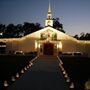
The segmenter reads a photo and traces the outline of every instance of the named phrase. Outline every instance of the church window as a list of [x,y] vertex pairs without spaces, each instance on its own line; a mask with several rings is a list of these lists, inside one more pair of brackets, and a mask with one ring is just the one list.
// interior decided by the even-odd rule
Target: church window
[[52,40],[57,40],[57,33],[53,33],[52,36]]

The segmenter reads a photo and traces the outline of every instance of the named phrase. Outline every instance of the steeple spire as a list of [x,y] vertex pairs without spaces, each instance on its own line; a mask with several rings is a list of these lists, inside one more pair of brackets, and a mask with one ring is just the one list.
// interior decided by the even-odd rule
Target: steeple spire
[[51,13],[51,5],[49,0],[49,4],[48,13]]
[[48,9],[47,18],[45,21],[45,26],[51,26],[52,28],[53,24],[53,21],[52,14],[50,1],[49,0],[49,5]]
[[48,12],[47,15],[47,19],[52,19],[52,14],[50,1],[49,2]]

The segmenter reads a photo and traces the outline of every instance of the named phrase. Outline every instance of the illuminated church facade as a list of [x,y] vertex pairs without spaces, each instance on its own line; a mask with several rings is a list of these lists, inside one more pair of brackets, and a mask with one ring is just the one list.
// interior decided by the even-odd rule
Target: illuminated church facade
[[[83,55],[84,53],[89,55],[87,56],[90,56],[90,41],[88,41],[78,40],[64,33],[53,28],[53,21],[51,9],[50,3],[49,6],[48,10],[47,19],[45,21],[45,28],[44,28],[33,33],[27,35],[20,38],[12,38],[0,39],[0,42],[2,42],[6,43],[6,49],[5,47],[6,52],[7,53],[11,51],[11,52],[14,51],[22,51],[26,53],[31,52],[36,52],[40,55],[56,55],[60,52],[62,53],[77,52],[81,52]],[[5,46],[0,45],[0,47],[4,47]]]

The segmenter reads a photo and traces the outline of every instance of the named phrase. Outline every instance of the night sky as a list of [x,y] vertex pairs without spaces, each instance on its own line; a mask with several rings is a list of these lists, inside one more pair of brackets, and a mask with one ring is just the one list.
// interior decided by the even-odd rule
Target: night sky
[[[60,22],[63,23],[64,30],[70,35],[80,34],[82,32],[86,32],[84,33],[89,32],[90,34],[90,0],[51,0],[52,11],[54,19],[55,18],[60,18]],[[17,24],[23,24],[25,22],[36,22],[34,23],[39,22],[43,27],[44,25],[44,21],[46,18],[47,11],[48,7],[48,0],[0,0],[0,23],[6,24],[6,25],[10,23]]]

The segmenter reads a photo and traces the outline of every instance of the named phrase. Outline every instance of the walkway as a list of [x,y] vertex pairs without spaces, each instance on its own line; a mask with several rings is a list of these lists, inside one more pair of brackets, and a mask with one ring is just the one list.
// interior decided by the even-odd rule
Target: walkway
[[58,61],[57,57],[51,56],[39,56],[41,57],[37,58],[36,62],[34,62],[34,65],[27,71],[26,72],[23,76],[11,85],[8,89],[9,90],[69,90],[67,85],[60,70],[59,65],[59,59]]

